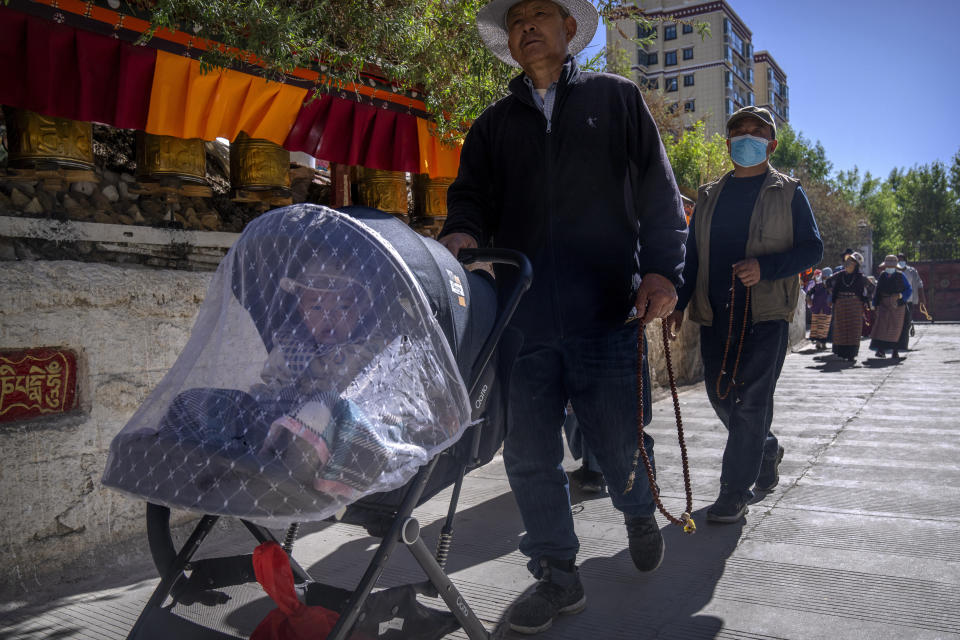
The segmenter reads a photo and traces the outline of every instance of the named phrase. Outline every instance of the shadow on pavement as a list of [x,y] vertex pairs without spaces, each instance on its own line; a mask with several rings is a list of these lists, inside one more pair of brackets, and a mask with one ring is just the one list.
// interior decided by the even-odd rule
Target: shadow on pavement
[[825,373],[835,373],[850,369],[857,367],[857,363],[849,361],[836,357],[815,358],[822,362],[818,365],[809,365],[804,368],[819,371]]
[[[704,507],[693,514],[699,528],[694,535],[684,534],[679,526],[670,525],[662,529],[666,550],[664,561],[660,568],[652,574],[641,574],[635,571],[628,551],[624,550],[612,557],[589,559],[582,564],[581,572],[585,577],[591,619],[605,621],[616,620],[617,629],[635,629],[634,638],[671,638],[681,634],[682,629],[696,630],[697,638],[712,638],[723,628],[723,621],[717,617],[698,614],[712,599],[715,588],[725,569],[726,562],[736,547],[742,532],[744,521],[728,525],[706,524]],[[620,581],[607,579],[598,584],[590,579],[592,575],[601,574],[605,576],[614,573],[622,575]]]
[[905,358],[896,359],[889,357],[883,359],[871,357],[861,361],[864,367],[877,369],[900,365]]

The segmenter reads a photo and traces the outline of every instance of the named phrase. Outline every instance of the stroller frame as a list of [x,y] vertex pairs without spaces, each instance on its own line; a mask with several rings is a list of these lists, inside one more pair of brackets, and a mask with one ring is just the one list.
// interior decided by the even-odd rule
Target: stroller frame
[[[472,427],[470,460],[459,468],[436,554],[431,553],[420,535],[420,524],[412,514],[443,451],[422,467],[407,485],[403,500],[392,516],[392,520],[366,570],[340,612],[340,617],[326,640],[346,640],[351,632],[394,550],[401,544],[407,547],[428,578],[426,582],[390,588],[400,589],[411,587],[415,593],[440,597],[471,640],[489,640],[490,635],[445,572],[444,567],[452,536],[454,519],[464,477],[469,470],[477,467],[481,432],[485,424],[481,422]],[[147,517],[149,545],[161,578],[127,637],[132,640],[148,637],[150,624],[162,617],[169,624],[174,617],[180,622],[181,640],[196,637],[196,624],[173,614],[162,606],[169,596],[179,603],[223,604],[215,588],[247,583],[253,580],[252,555],[191,560],[220,517],[216,515],[204,515],[181,548],[176,553],[169,527],[170,508],[147,503]],[[492,330],[483,345],[473,366],[468,388],[471,404],[477,402],[478,393],[487,392],[480,384],[490,366],[493,354],[524,293],[529,289],[533,278],[531,263],[522,253],[505,249],[462,249],[457,258],[464,265],[482,262],[512,266],[518,270],[518,276],[498,313]],[[291,556],[297,525],[293,524],[282,547],[289,555],[295,582],[305,586],[309,596],[311,586],[328,587],[314,581]],[[242,523],[259,543],[280,541],[266,527],[241,519]],[[224,634],[210,628],[202,637],[227,638]]]

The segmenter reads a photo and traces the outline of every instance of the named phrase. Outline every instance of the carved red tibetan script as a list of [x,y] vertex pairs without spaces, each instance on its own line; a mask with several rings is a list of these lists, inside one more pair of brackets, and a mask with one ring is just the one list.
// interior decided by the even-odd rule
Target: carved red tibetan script
[[19,351],[0,351],[0,422],[8,422],[70,411],[77,405],[77,360],[74,352],[55,348],[39,348]]

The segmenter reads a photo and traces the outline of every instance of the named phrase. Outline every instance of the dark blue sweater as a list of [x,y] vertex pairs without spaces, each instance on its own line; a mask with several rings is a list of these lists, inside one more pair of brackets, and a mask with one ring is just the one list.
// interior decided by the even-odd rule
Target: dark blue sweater
[[[708,296],[715,317],[728,309],[733,264],[744,259],[751,215],[761,187],[766,177],[767,173],[747,178],[729,177],[718,199],[711,223],[709,282]],[[802,188],[798,185],[791,203],[794,245],[790,251],[757,257],[761,272],[761,280],[775,280],[798,274],[822,257],[822,240],[808,200]],[[694,294],[699,263],[693,215],[687,241],[686,260],[683,275],[684,283],[678,293],[678,309],[684,310]],[[737,279],[736,297],[738,310],[742,308],[739,303],[745,300],[744,288]]]

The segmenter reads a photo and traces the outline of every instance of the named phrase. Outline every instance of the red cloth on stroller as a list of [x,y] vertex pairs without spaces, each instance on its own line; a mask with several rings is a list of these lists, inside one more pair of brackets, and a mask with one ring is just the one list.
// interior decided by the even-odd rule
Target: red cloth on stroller
[[339,618],[339,614],[320,606],[307,606],[297,598],[289,557],[279,544],[271,541],[263,543],[256,547],[253,554],[253,566],[257,580],[278,607],[270,612],[251,634],[250,640],[314,640],[327,637]]

